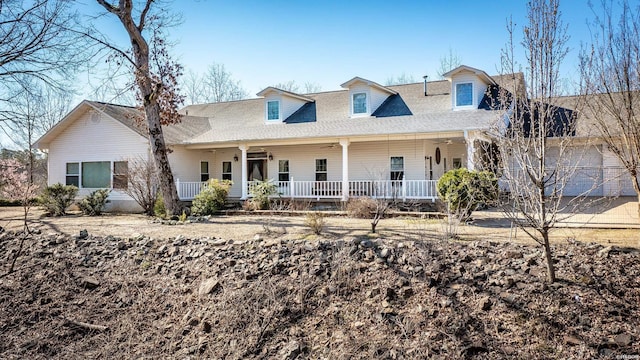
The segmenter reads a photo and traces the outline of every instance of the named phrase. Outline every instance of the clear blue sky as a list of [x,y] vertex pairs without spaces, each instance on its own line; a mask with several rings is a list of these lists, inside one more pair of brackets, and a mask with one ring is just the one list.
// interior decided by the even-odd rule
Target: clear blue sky
[[[186,69],[202,73],[211,62],[222,63],[251,95],[272,84],[294,80],[299,84],[314,82],[320,85],[324,91],[338,89],[342,83],[357,75],[383,84],[390,77],[405,73],[420,81],[425,74],[436,80],[441,58],[451,50],[458,55],[463,64],[482,69],[491,75],[498,72],[501,51],[508,39],[505,22],[511,15],[517,26],[516,41],[520,42],[522,25],[526,23],[526,1],[521,0],[381,1],[376,0],[364,1],[249,1],[179,0],[172,5],[183,15],[183,24],[171,30],[171,36],[179,42],[173,51]],[[563,68],[563,77],[577,79],[577,57],[581,42],[588,41],[589,35],[586,19],[593,16],[586,0],[563,0],[561,4],[562,17],[568,26],[571,51]],[[122,27],[113,17],[106,17],[103,29],[114,34],[124,34]],[[90,0],[84,0],[88,8],[98,12],[101,8]]]

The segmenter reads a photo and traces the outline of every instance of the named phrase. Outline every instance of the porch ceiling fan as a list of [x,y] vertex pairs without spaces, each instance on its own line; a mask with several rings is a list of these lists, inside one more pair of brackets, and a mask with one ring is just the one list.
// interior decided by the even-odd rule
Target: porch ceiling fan
[[434,143],[435,144],[442,144],[451,145],[453,142],[453,140],[449,139],[445,139],[447,140],[439,140]]

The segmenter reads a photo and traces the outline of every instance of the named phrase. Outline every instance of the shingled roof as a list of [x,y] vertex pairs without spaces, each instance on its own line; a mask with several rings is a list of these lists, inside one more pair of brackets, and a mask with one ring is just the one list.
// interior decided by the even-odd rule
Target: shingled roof
[[[450,94],[451,86],[448,80],[428,82],[428,96],[424,95],[423,83],[387,86],[398,95],[392,95],[369,117],[351,118],[349,112],[349,90],[330,91],[303,95],[314,101],[304,106],[282,123],[274,124],[264,124],[264,99],[253,99],[220,103],[190,105],[181,110],[184,114],[207,117],[212,129],[184,142],[186,144],[202,144],[247,141],[370,135],[416,133],[431,133],[483,129],[487,129],[496,117],[495,111],[483,109],[460,111],[453,111]],[[315,120],[313,116],[313,107],[315,107]]]
[[[309,138],[333,138],[349,136],[366,136],[427,133],[438,133],[488,129],[498,116],[495,107],[486,106],[485,101],[476,110],[452,111],[451,84],[448,80],[428,82],[428,96],[424,95],[423,82],[383,87],[390,96],[368,117],[350,117],[349,89],[300,95],[294,94],[307,102],[281,123],[269,124],[265,122],[264,98],[260,98],[207,104],[189,105],[180,110],[184,120],[180,123],[164,127],[165,140],[170,144],[197,145],[223,145],[256,140],[273,141]],[[137,108],[92,101],[84,101],[82,106],[89,106],[119,121],[142,136],[147,137],[146,124],[135,120],[144,114]],[[513,81],[519,77],[512,75],[492,77],[498,83]],[[281,91],[268,88],[263,91]]]

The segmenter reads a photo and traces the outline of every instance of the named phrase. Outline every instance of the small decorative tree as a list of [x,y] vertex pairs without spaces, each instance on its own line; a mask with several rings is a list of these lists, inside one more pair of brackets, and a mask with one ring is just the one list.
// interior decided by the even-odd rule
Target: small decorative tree
[[6,198],[10,200],[19,201],[23,208],[23,235],[21,238],[18,250],[13,257],[9,272],[13,272],[16,260],[20,255],[22,251],[26,237],[30,232],[28,225],[28,218],[31,206],[38,190],[37,186],[31,181],[29,171],[18,161],[13,159],[0,160],[0,197]]

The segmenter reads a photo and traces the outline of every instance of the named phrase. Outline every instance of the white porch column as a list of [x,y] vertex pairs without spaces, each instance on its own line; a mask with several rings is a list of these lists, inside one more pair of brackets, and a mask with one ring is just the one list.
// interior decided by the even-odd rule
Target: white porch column
[[241,180],[242,192],[241,200],[244,200],[248,198],[248,180],[247,157],[247,152],[248,148],[245,144],[238,146],[241,151],[241,170],[242,176]]
[[475,162],[474,164],[475,152],[476,150],[474,145],[475,139],[475,137],[471,136],[466,129],[464,132],[464,136],[466,144],[467,150],[467,169],[471,171],[475,170]]
[[348,139],[340,139],[339,143],[342,147],[342,201],[347,201],[349,196],[349,178],[348,155],[348,147],[350,143]]

